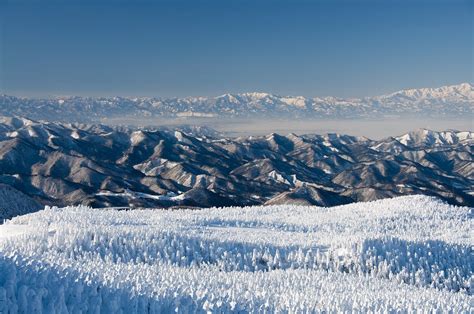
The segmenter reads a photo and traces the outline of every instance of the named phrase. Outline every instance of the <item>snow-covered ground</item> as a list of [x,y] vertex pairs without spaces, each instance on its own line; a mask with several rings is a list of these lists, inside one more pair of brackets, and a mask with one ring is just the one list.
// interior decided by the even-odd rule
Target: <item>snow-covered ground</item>
[[367,203],[360,203],[331,208],[283,206],[164,211],[160,210],[144,210],[124,211],[91,209],[85,207],[49,208],[39,212],[17,217],[0,226],[0,312],[50,313],[57,312],[119,313],[168,312],[310,312],[350,310],[355,311],[434,311],[469,312],[474,310],[474,229],[472,208],[450,206],[427,196],[410,196]]

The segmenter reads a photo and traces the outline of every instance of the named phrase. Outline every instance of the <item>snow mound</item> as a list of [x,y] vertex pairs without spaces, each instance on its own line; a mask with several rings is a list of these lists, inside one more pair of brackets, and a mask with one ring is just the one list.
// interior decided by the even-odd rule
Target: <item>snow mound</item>
[[[471,208],[452,206],[426,196],[410,196],[365,203],[359,203],[330,208],[283,205],[278,206],[167,211],[161,210],[145,210],[125,211],[92,209],[87,207],[46,208],[42,211],[14,218],[0,227],[0,312],[119,312],[128,313],[161,312],[267,312],[414,311],[468,312],[473,310],[474,278],[474,240]],[[10,236],[2,236],[14,230]]]

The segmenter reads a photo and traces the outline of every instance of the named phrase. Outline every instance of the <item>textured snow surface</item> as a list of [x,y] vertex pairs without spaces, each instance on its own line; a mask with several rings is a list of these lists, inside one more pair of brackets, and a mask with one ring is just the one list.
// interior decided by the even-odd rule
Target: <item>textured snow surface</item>
[[48,313],[61,312],[121,313],[166,312],[312,312],[349,310],[354,311],[436,311],[469,312],[474,310],[473,208],[451,206],[426,196],[411,196],[366,203],[357,203],[333,208],[282,206],[165,211],[161,210],[144,210],[124,211],[92,209],[87,207],[49,208],[39,212],[17,217],[0,226],[0,312]]

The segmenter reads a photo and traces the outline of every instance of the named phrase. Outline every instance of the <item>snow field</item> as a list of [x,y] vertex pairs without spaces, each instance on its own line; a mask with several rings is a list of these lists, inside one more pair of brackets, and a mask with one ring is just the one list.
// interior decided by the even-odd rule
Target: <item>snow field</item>
[[0,237],[0,311],[25,312],[118,312],[129,313],[186,311],[211,312],[308,312],[352,310],[357,311],[397,311],[424,310],[466,312],[473,310],[474,268],[472,209],[447,205],[435,199],[423,196],[411,196],[367,203],[360,203],[330,208],[281,206],[171,211],[153,210],[120,211],[91,209],[86,207],[48,208],[40,212],[15,218],[0,227],[0,234],[16,227],[16,235]]

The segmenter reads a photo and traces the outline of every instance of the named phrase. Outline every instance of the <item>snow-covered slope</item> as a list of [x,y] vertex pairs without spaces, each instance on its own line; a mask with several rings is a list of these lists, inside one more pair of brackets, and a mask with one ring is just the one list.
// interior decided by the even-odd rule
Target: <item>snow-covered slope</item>
[[473,310],[474,266],[473,208],[451,206],[426,196],[409,196],[367,203],[360,203],[330,208],[283,205],[279,206],[172,211],[150,210],[122,211],[93,209],[84,207],[48,208],[43,211],[15,218],[0,227],[0,311],[43,312],[51,313],[69,311],[140,313],[147,312],[244,312],[373,311],[468,312]]
[[2,184],[0,182],[0,225],[4,219],[9,219],[15,216],[29,213],[34,212],[42,208],[40,204],[28,196],[14,188],[8,185]]
[[117,117],[121,118],[128,117],[203,117],[208,118],[231,117],[244,117],[311,118],[370,118],[387,116],[434,117],[461,117],[472,116],[474,111],[474,88],[469,82],[457,85],[445,86],[437,88],[408,89],[381,96],[358,98],[319,97],[311,98],[299,96],[283,96],[259,92],[235,94],[226,94],[215,97],[151,98],[101,97],[97,98],[87,97],[59,97],[51,99],[44,99],[22,98],[4,95],[0,95],[0,114],[24,116],[34,119],[56,120],[71,122],[88,122]]

